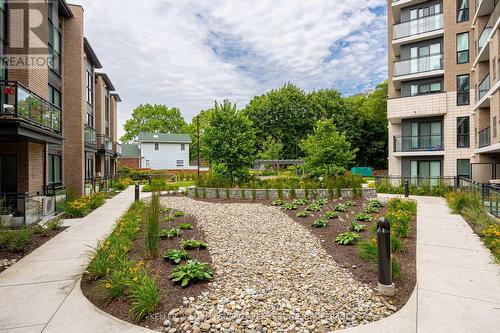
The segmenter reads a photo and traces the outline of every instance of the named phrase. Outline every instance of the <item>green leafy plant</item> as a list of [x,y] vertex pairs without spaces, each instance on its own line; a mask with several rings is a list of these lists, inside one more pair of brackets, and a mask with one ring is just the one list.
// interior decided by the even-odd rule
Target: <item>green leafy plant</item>
[[328,202],[328,200],[324,198],[319,198],[315,200],[314,203],[315,204],[320,205],[318,206],[323,206],[327,204]]
[[358,213],[355,217],[356,220],[358,221],[367,222],[371,222],[372,218],[370,214],[362,213]]
[[294,204],[298,206],[303,206],[307,204],[307,202],[305,198],[298,198],[294,200],[293,203]]
[[365,230],[366,226],[365,225],[352,221],[349,227],[350,232],[351,231],[358,232],[361,232]]
[[16,253],[24,251],[24,250],[32,239],[33,235],[32,231],[28,229],[23,229],[19,230],[0,231],[0,249],[4,249],[8,252],[12,253]]
[[156,278],[145,269],[143,269],[136,275],[135,280],[133,279],[128,288],[129,299],[131,303],[130,312],[135,321],[139,321],[146,316],[154,313],[160,300],[160,295],[158,289]]
[[377,263],[378,253],[377,243],[376,239],[372,239],[370,240],[363,241],[358,244],[358,253],[361,259],[365,261],[370,262]]
[[397,253],[402,252],[404,248],[403,243],[398,237],[391,235],[390,239],[391,251],[393,253]]
[[367,205],[371,207],[374,207],[379,208],[383,207],[383,205],[381,201],[377,199],[373,199],[369,200]]
[[350,200],[346,200],[344,203],[344,204],[346,207],[355,206],[355,203],[354,202]]
[[391,260],[392,272],[392,276],[394,280],[396,280],[400,278],[401,274],[401,270],[400,265],[397,260],[396,257],[392,256]]
[[335,242],[341,245],[350,245],[355,243],[360,238],[359,234],[358,234],[354,232],[348,232],[340,234],[336,237]]
[[304,209],[307,211],[309,211],[314,212],[321,211],[322,207],[319,205],[314,203],[312,204],[311,204]]
[[159,196],[157,192],[153,192],[151,197],[151,201],[147,213],[147,220],[145,236],[146,249],[151,257],[155,257],[158,253],[159,243],[159,219],[160,207]]
[[297,205],[296,205],[292,203],[286,203],[281,206],[283,210],[287,211],[288,210],[295,210],[297,209]]
[[324,217],[328,219],[334,219],[339,217],[339,216],[338,212],[332,211],[327,211],[326,213],[325,211]]
[[284,201],[280,199],[278,199],[274,200],[271,204],[273,206],[282,206],[286,203]]
[[170,249],[165,252],[163,256],[164,260],[172,261],[173,263],[178,264],[183,260],[187,260],[191,258],[190,257],[187,251],[183,250],[174,249]]
[[185,213],[182,211],[175,211],[173,214],[174,217],[181,217],[185,216]]
[[189,260],[186,264],[175,267],[171,275],[171,280],[175,283],[180,283],[182,287],[186,287],[191,283],[204,281],[209,280],[213,278],[213,272],[208,263],[203,263],[196,260]]
[[180,237],[182,235],[182,231],[180,229],[176,228],[171,228],[173,229],[165,229],[160,231],[159,236],[162,239],[171,239],[176,237]]
[[200,240],[191,239],[189,240],[183,240],[181,243],[181,247],[185,249],[203,249],[207,248],[207,244],[204,242]]
[[160,213],[168,213],[172,211],[173,210],[172,208],[162,207],[160,209]]
[[316,228],[324,228],[328,226],[328,222],[325,220],[319,219],[315,221],[311,226],[311,227]]
[[165,222],[170,222],[175,220],[175,218],[171,216],[166,216],[164,219]]
[[179,229],[184,230],[188,230],[193,229],[193,225],[189,223],[180,223],[178,226]]
[[302,212],[298,212],[296,215],[296,217],[301,218],[305,218],[311,215],[309,212],[305,211],[300,211]]
[[376,213],[380,210],[376,207],[373,207],[368,205],[364,208],[364,212],[369,214]]
[[347,208],[348,207],[344,204],[337,204],[334,209],[335,211],[340,212],[346,212]]

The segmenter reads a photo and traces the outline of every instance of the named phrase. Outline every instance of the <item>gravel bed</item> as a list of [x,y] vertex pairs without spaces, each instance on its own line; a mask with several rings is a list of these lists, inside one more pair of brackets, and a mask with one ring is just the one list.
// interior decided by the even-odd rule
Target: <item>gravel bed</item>
[[355,280],[348,270],[340,267],[323,249],[319,240],[303,227],[277,208],[256,204],[219,204],[196,201],[186,197],[168,197],[161,199],[164,206],[182,210],[196,217],[205,233],[216,274],[215,278],[209,285],[209,290],[196,298],[184,299],[182,307],[170,311],[169,320],[165,321],[165,332],[326,332],[376,321],[393,313],[394,308],[368,286]]

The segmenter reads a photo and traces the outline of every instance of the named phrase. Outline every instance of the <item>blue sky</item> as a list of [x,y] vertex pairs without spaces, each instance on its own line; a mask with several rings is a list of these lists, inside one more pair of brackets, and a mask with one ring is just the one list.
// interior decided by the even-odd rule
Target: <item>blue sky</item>
[[124,101],[119,108],[119,128],[129,116],[134,107],[142,103],[159,103],[179,108],[188,121],[202,109],[211,107],[215,100],[229,99],[242,107],[254,96],[291,81],[306,90],[334,88],[347,95],[370,89],[387,77],[386,16],[386,0],[256,0],[250,1],[236,0],[160,0],[134,1],[112,0],[101,1],[89,0],[75,0],[85,8],[85,33]]

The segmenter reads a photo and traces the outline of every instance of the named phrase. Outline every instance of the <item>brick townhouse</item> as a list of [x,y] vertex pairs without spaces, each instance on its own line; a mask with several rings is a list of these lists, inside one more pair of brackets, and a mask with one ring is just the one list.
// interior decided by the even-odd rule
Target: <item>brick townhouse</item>
[[[57,202],[63,198],[66,190],[80,196],[90,192],[90,184],[93,188],[109,186],[107,182],[116,172],[116,158],[120,153],[120,146],[117,142],[117,104],[121,100],[107,74],[95,72],[103,68],[90,44],[84,36],[84,11],[82,7],[68,4],[63,0],[30,1],[0,0],[1,19],[0,48],[2,59],[0,70],[0,203],[3,216],[9,216],[13,223],[32,223],[44,215],[50,215],[57,207]],[[40,18],[44,18],[42,26],[35,24]]]

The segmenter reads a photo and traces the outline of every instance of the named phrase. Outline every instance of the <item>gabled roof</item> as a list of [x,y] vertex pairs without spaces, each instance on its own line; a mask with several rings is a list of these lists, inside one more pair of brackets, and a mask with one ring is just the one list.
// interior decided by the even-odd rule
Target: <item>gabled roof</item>
[[139,134],[137,142],[141,142],[164,143],[186,143],[190,144],[192,141],[190,135],[186,134],[182,134],[160,133],[144,133],[144,132]]
[[103,67],[88,40],[85,36],[84,38],[84,49],[89,61],[93,64],[95,68],[99,69],[103,68]]
[[102,73],[100,72],[95,74],[97,75],[97,76],[102,78],[104,81],[109,91],[114,91],[116,90],[109,77],[106,73]]
[[141,156],[141,150],[138,144],[123,144],[122,147],[122,154],[121,152],[122,157],[127,158],[136,158],[134,157],[140,158]]

